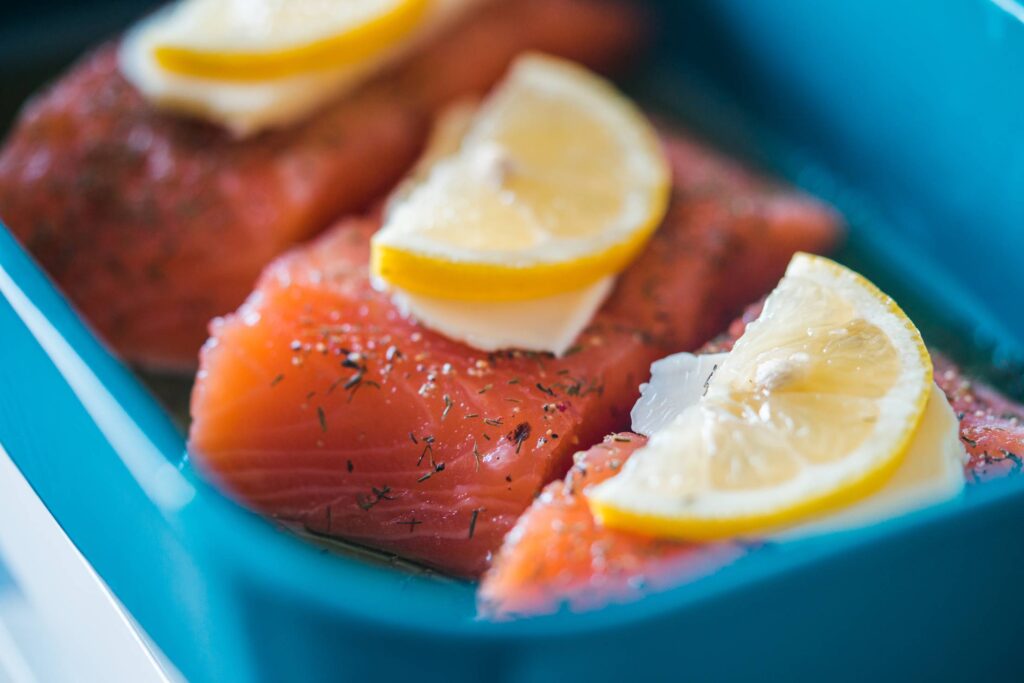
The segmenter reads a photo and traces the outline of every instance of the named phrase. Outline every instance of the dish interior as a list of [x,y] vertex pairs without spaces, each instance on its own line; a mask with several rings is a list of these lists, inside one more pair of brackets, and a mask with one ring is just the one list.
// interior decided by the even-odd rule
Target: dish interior
[[[781,17],[803,19],[802,30],[815,31],[815,45],[839,35],[838,21],[869,21],[872,2],[842,18],[839,11],[801,12],[797,0],[756,7],[734,0],[718,3],[658,3],[663,29],[649,57],[623,85],[662,119],[692,127],[720,146],[834,204],[849,222],[849,239],[836,258],[864,274],[897,300],[921,329],[927,342],[1018,400],[1024,400],[1024,319],[1005,320],[1024,298],[1024,278],[1005,267],[1009,253],[1024,253],[1024,233],[1013,223],[1015,212],[988,212],[1010,181],[1004,180],[973,199],[984,208],[975,218],[984,225],[965,224],[965,212],[952,216],[938,193],[914,192],[928,167],[907,166],[915,143],[888,150],[858,147],[861,128],[851,128],[848,119],[887,119],[895,126],[903,125],[898,102],[881,104],[887,90],[917,64],[896,65],[864,87],[863,100],[851,103],[843,94],[842,71],[870,68],[875,56],[845,66],[798,62],[811,45],[780,47]],[[205,563],[231,569],[223,580],[275,588],[250,592],[249,609],[258,610],[289,602],[325,616],[333,610],[363,616],[368,622],[442,631],[525,633],[520,625],[482,624],[474,621],[473,587],[378,553],[332,543],[315,547],[244,512],[220,496],[189,467],[183,451],[187,382],[146,378],[169,408],[159,412],[129,379],[112,378],[111,393],[197,493],[191,503],[175,510],[158,501],[176,552],[189,551],[197,582]],[[531,621],[531,632],[598,627],[700,600],[876,538],[935,523],[973,507],[987,506],[1003,495],[1024,496],[1024,483],[1017,478],[994,486],[969,488],[963,499],[870,530],[761,550],[712,576],[637,605],[619,606],[591,615],[559,615]],[[74,523],[75,506],[55,502],[53,508],[101,571],[129,605],[142,596],[115,567],[118,558],[85,523]],[[70,54],[56,53],[31,57],[39,66],[9,93],[23,93]],[[986,3],[954,3],[963,21],[975,19],[973,12],[997,12]],[[933,135],[951,114],[945,100],[937,104]],[[932,166],[938,183],[959,177],[942,164]],[[65,483],[43,484],[40,491],[57,501]],[[117,372],[106,358],[93,368],[101,379]],[[996,117],[994,131],[967,130],[985,144],[1003,119]],[[30,478],[43,472],[41,464],[19,461]],[[891,186],[906,190],[898,202],[878,188]],[[106,34],[112,27],[101,22],[95,32]],[[59,330],[76,323],[60,320]],[[966,178],[972,168],[955,171]],[[823,80],[829,67],[833,83]],[[14,110],[4,101],[4,115]]]

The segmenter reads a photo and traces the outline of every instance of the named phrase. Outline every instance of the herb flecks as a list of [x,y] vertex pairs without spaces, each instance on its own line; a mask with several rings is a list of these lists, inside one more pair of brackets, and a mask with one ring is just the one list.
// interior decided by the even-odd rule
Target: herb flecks
[[530,424],[527,422],[521,422],[505,437],[515,445],[515,452],[519,454],[523,443],[530,435],[532,430]]
[[706,379],[703,384],[703,388],[702,397],[706,395],[709,389],[710,383],[718,368],[718,364],[714,364],[711,371]]
[[390,487],[385,485],[381,487],[371,487],[371,495],[363,495],[361,494],[357,496],[357,503],[360,508],[366,512],[383,500],[391,501],[396,499],[390,495],[391,491]]
[[444,408],[442,412],[441,419],[442,421],[445,420],[454,404],[451,398],[447,393],[443,395]]
[[471,515],[468,534],[468,538],[472,539],[474,535],[477,522],[479,514],[485,509],[483,508],[477,508],[472,510]]
[[[342,388],[348,392],[348,401],[351,402],[354,398],[359,389],[365,386],[371,386],[378,389],[382,387],[375,381],[366,378],[368,370],[363,354],[353,352],[349,352],[341,362],[342,367],[348,369],[353,370],[353,374],[347,378],[343,378],[344,382]],[[340,380],[331,385],[331,391],[335,388]]]
[[421,525],[423,521],[417,520],[414,516],[407,520],[397,520],[393,523],[396,525],[405,525],[409,527],[409,532],[413,533],[416,526]]
[[553,397],[556,395],[554,391],[551,387],[546,386],[539,382],[537,382],[535,386],[539,390],[543,393]]
[[435,440],[433,436],[428,435],[422,438],[424,446],[417,461],[417,466],[420,466],[423,460],[427,455],[431,455],[431,461],[433,461],[432,446]]
[[284,374],[280,373],[273,378],[269,386],[272,388],[278,385],[284,378]]
[[572,377],[568,377],[566,382],[557,383],[553,386],[561,390],[568,396],[580,397],[584,397],[591,394],[602,395],[604,390],[604,383],[599,383],[597,379],[591,379]]
[[317,406],[316,412],[321,431],[325,433],[327,432],[327,428],[326,415],[324,410],[322,406]]
[[445,463],[441,462],[439,463],[433,464],[432,469],[429,470],[416,480],[419,484],[427,480],[435,474],[441,472],[445,470]]

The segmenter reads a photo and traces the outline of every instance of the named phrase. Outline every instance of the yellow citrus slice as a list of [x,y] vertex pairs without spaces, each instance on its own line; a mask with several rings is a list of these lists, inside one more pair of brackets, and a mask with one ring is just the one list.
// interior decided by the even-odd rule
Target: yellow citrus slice
[[363,61],[385,50],[408,36],[420,24],[430,0],[181,0],[163,17],[161,40],[153,47],[155,60],[165,71],[187,76],[224,81],[261,81],[320,71]]
[[671,423],[653,434],[647,445],[632,456],[619,474],[586,492],[596,517],[606,525],[645,533],[691,539],[713,539],[747,534],[798,521],[863,498],[883,486],[900,464],[924,413],[932,383],[932,362],[917,329],[896,304],[863,277],[827,259],[799,253],[790,263],[786,275],[766,301],[763,311],[708,380],[705,394]]
[[665,215],[670,177],[667,163],[653,127],[633,104],[604,80],[572,63],[539,54],[520,57],[496,92],[478,108],[456,151],[434,164],[427,176],[391,206],[385,224],[373,239],[371,265],[374,274],[395,287],[412,293],[457,300],[498,301],[533,299],[581,288],[620,271],[632,261]]

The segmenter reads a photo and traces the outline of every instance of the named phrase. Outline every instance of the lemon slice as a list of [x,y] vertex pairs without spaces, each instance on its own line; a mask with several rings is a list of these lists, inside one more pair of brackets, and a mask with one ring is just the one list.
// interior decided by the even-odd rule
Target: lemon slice
[[619,474],[587,492],[595,517],[610,527],[691,539],[712,539],[746,534],[786,524],[856,501],[880,488],[901,463],[924,412],[931,388],[932,363],[917,329],[896,304],[863,277],[827,259],[799,253],[793,259],[784,278],[768,298],[763,311],[708,380],[706,393],[632,456]]
[[457,151],[434,165],[427,178],[392,207],[384,226],[373,238],[371,264],[374,274],[398,289],[417,294],[457,300],[506,301],[538,298],[585,287],[622,270],[637,254],[665,214],[670,172],[657,136],[644,116],[606,81],[571,63],[546,56],[530,55],[518,59],[505,81],[475,115]]
[[164,18],[164,39],[153,47],[156,62],[168,72],[200,78],[231,81],[260,81],[325,70],[359,62],[373,56],[405,38],[419,25],[430,0],[181,0]]

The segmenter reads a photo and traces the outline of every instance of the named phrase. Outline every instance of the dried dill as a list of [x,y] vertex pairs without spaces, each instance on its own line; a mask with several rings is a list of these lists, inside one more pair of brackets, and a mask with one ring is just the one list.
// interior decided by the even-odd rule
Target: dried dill
[[1005,449],[1000,449],[1000,452],[1004,455],[999,460],[1009,460],[1013,462],[1012,473],[1019,473],[1024,467],[1024,463],[1019,455]]
[[425,436],[423,438],[424,446],[417,461],[417,466],[420,466],[424,458],[429,454],[432,462],[433,457],[432,452],[432,445],[434,442],[434,436]]
[[507,436],[508,440],[515,444],[515,452],[519,455],[523,442],[529,437],[532,430],[530,424],[527,422],[520,422]]
[[483,508],[472,509],[471,518],[469,526],[468,538],[473,538],[478,517],[480,512],[483,511]]
[[362,510],[367,511],[383,500],[394,500],[396,497],[389,495],[392,489],[388,486],[379,487],[371,487],[371,495],[367,496],[361,495],[357,495],[357,504]]
[[569,377],[570,382],[554,384],[554,386],[560,389],[570,396],[584,397],[592,393],[602,396],[604,389],[604,385],[599,383],[594,379],[589,380],[582,378]]
[[537,382],[535,386],[539,390],[544,393],[553,397],[556,395],[552,388],[544,386],[541,382]]
[[270,383],[270,387],[272,388],[278,385],[284,378],[284,374],[282,373],[275,376]]
[[409,528],[409,532],[412,534],[416,526],[422,524],[422,521],[418,520],[414,517],[412,517],[408,520],[398,520],[393,523],[399,525],[407,525]]
[[709,389],[710,382],[717,370],[719,364],[714,364],[711,371],[706,379],[703,384],[703,388],[702,397],[706,395]]
[[434,464],[433,467],[416,480],[419,483],[424,482],[435,474],[444,471],[445,465],[443,462]]
[[326,417],[325,412],[322,406],[317,406],[317,416],[321,430],[322,432],[326,432],[327,428]]

